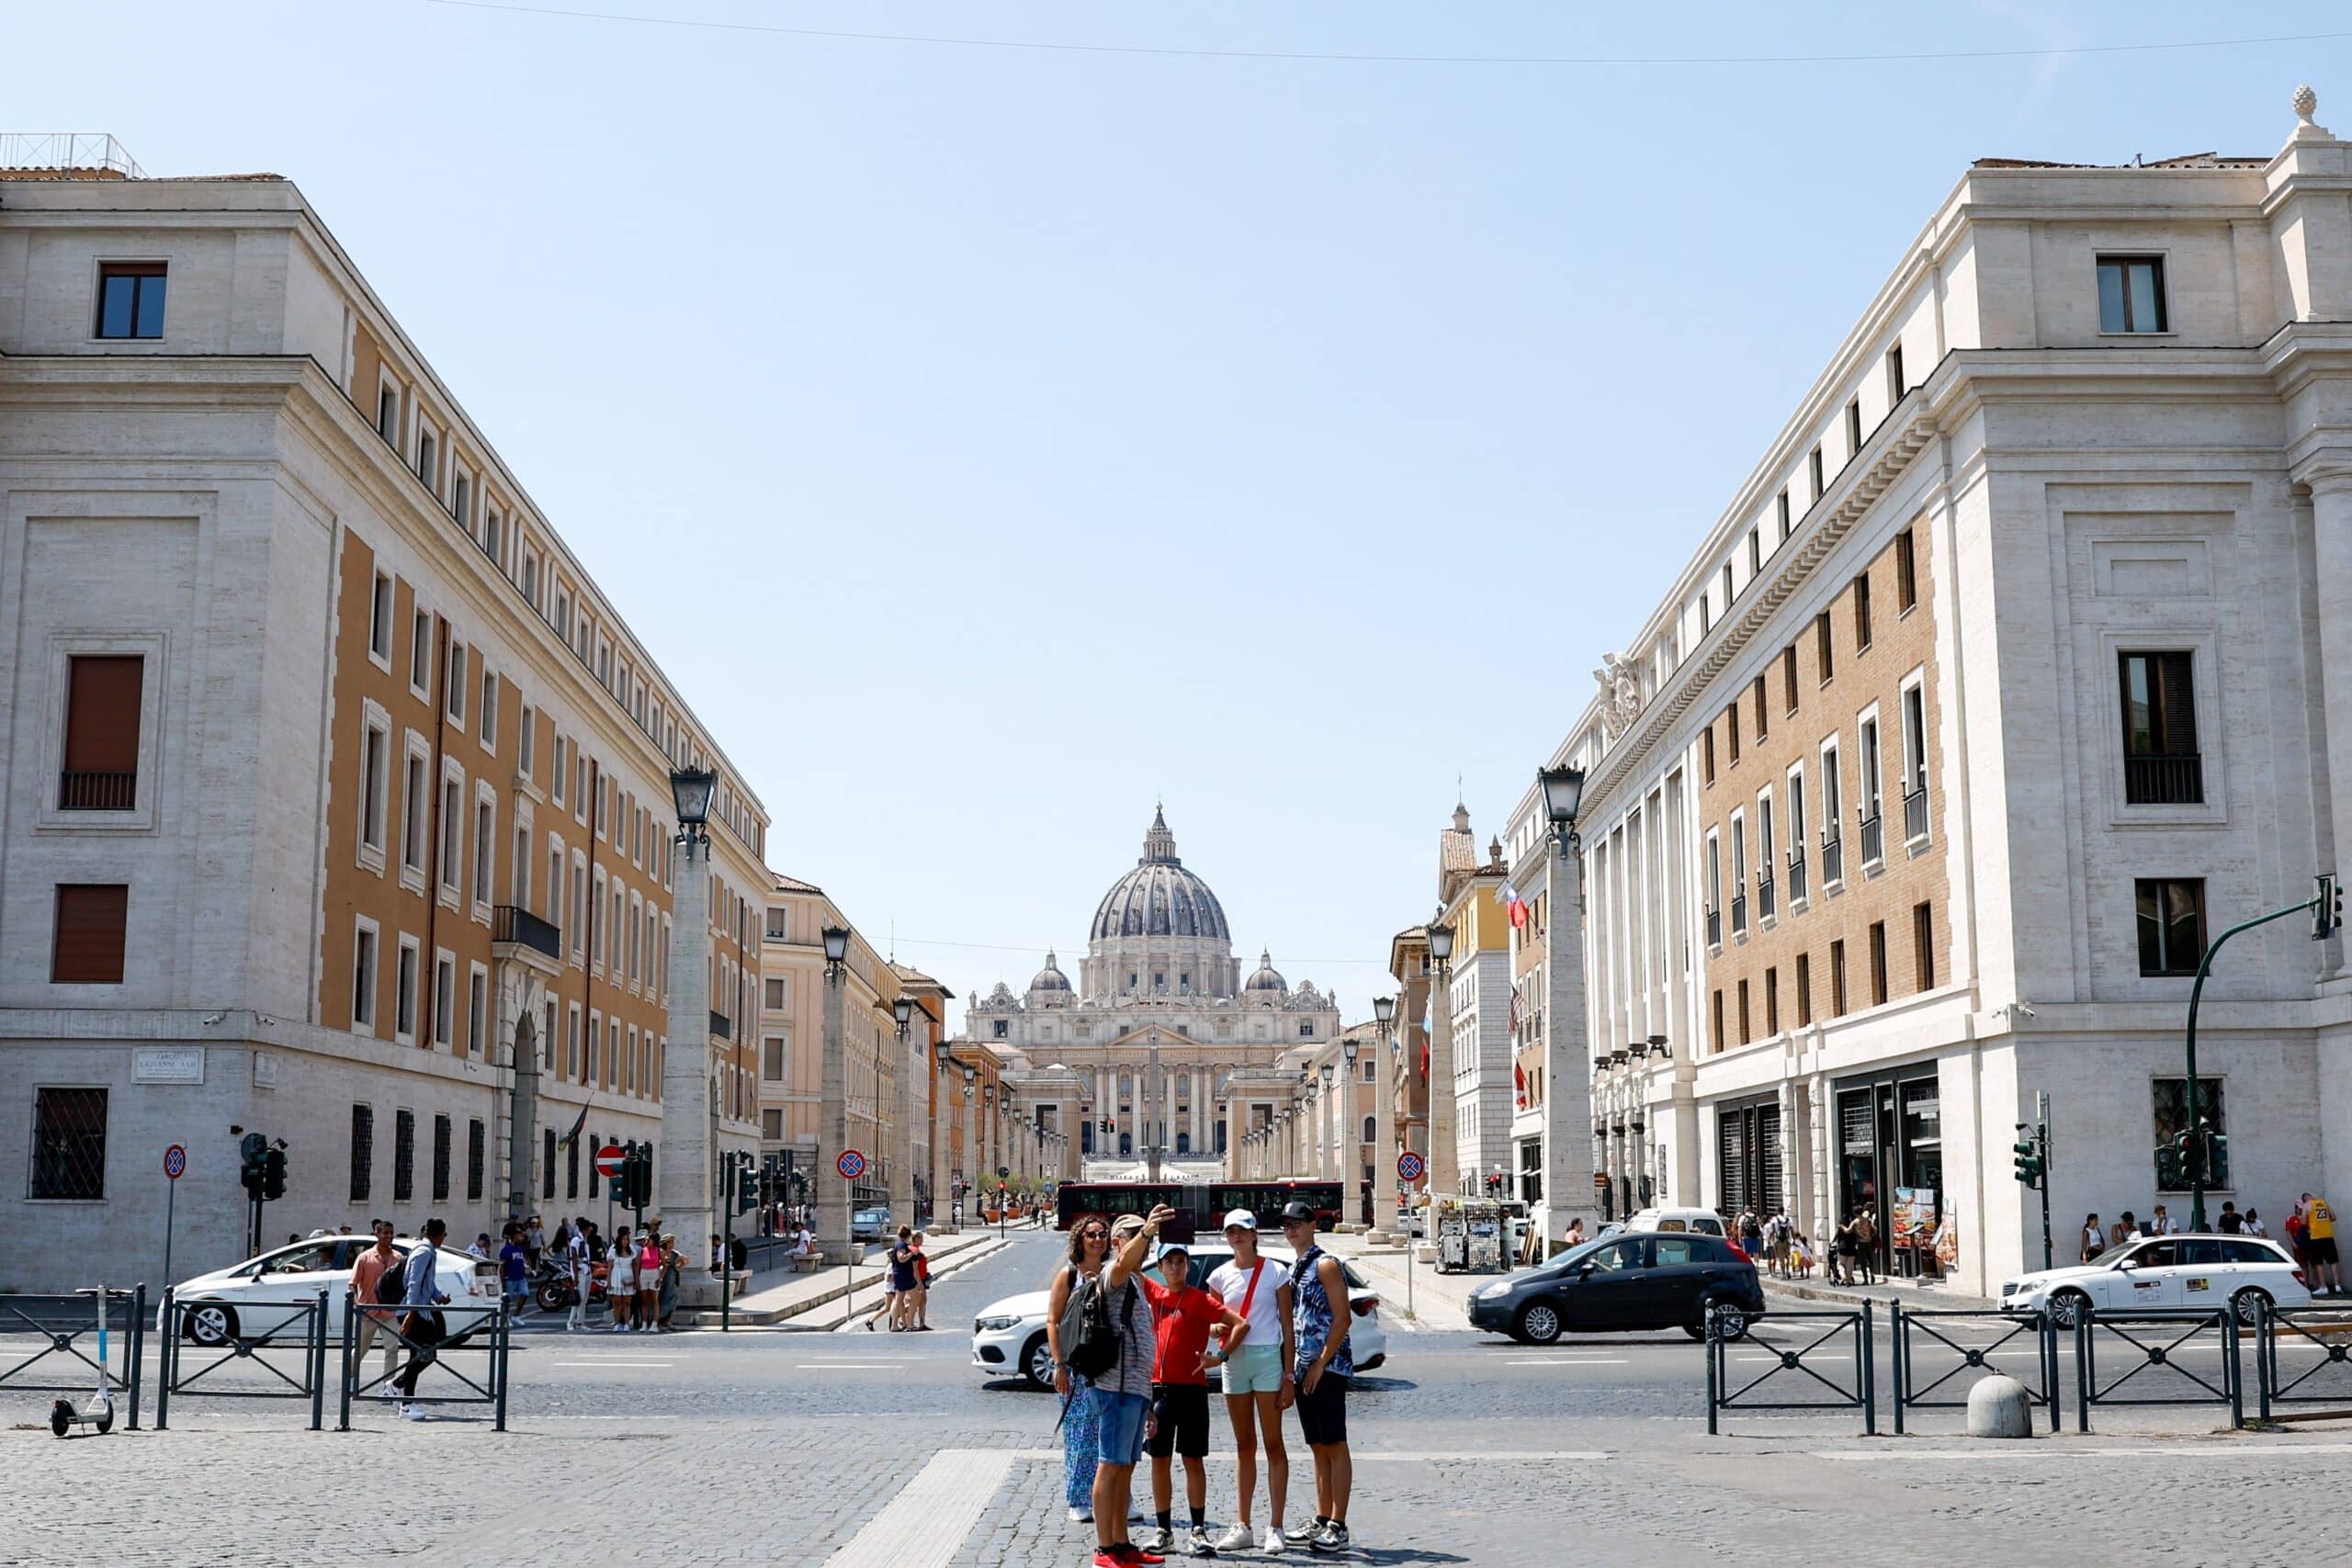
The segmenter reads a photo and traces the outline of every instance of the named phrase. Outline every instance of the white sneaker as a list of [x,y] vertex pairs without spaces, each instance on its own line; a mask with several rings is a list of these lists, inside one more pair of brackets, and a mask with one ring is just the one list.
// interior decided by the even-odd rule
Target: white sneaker
[[400,1408],[399,1414],[402,1419],[420,1422],[429,1419],[427,1414],[421,1406],[412,1404],[404,1404]]
[[1278,1524],[1269,1526],[1263,1549],[1264,1554],[1271,1556],[1283,1554],[1288,1545],[1282,1529]]
[[1172,1543],[1171,1532],[1155,1527],[1136,1543],[1140,1550],[1150,1552],[1163,1554],[1169,1551]]
[[1215,1550],[1221,1552],[1239,1551],[1251,1549],[1255,1544],[1254,1535],[1247,1523],[1236,1521],[1216,1543]]
[[1090,1508],[1073,1506],[1067,1510],[1069,1521],[1075,1523],[1092,1523],[1093,1516]]

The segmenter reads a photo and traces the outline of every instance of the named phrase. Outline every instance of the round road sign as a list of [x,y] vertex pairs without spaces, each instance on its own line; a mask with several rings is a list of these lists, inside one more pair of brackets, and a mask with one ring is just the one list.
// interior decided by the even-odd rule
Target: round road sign
[[598,1171],[608,1179],[620,1174],[626,1158],[625,1152],[619,1145],[608,1145],[596,1151],[594,1162]]
[[1419,1181],[1422,1177],[1426,1168],[1423,1157],[1416,1151],[1407,1150],[1400,1153],[1397,1161],[1397,1172],[1400,1179],[1408,1182]]
[[837,1171],[845,1179],[854,1179],[865,1173],[867,1162],[862,1152],[854,1148],[847,1148],[841,1153],[836,1161]]
[[1012,1169],[1007,1166],[1000,1166],[997,1169],[997,1173],[1001,1179],[1009,1178]]
[[168,1146],[163,1156],[163,1168],[167,1179],[175,1181],[183,1176],[186,1167],[186,1152],[183,1145],[175,1144]]

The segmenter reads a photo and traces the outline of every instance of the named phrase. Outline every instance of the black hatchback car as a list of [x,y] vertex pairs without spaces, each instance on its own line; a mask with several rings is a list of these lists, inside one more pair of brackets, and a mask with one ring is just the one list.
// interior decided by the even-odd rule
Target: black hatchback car
[[1473,1293],[1468,1314],[1475,1327],[1508,1335],[1523,1343],[1551,1344],[1565,1332],[1683,1329],[1696,1338],[1703,1337],[1705,1314],[1712,1303],[1727,1337],[1739,1337],[1766,1307],[1756,1268],[1724,1238],[1691,1233],[1621,1234],[1586,1244],[1544,1264],[1487,1285]]

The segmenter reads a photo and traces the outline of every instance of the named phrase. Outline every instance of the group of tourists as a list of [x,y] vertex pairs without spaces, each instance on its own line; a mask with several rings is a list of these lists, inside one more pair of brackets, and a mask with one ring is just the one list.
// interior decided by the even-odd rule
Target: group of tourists
[[[1189,1249],[1171,1241],[1148,1270],[1150,1249],[1174,1212],[1157,1206],[1148,1216],[1086,1217],[1071,1228],[1068,1258],[1054,1273],[1046,1328],[1061,1408],[1069,1519],[1095,1526],[1095,1568],[1160,1562],[1171,1549],[1203,1556],[1253,1549],[1258,1458],[1262,1445],[1269,1494],[1263,1551],[1279,1554],[1295,1540],[1321,1554],[1347,1550],[1351,1464],[1347,1443],[1346,1398],[1352,1373],[1346,1280],[1338,1260],[1320,1247],[1312,1208],[1292,1201],[1281,1213],[1282,1230],[1296,1259],[1286,1267],[1261,1257],[1257,1217],[1242,1208],[1225,1214],[1223,1231],[1233,1258],[1196,1285]],[[1208,1529],[1205,1467],[1211,1424],[1206,1375],[1211,1365],[1222,1368],[1224,1399],[1237,1445],[1238,1498],[1233,1523],[1213,1541]],[[1317,1517],[1303,1538],[1284,1532],[1290,1465],[1282,1433],[1283,1412],[1295,1409],[1314,1465]],[[1146,1452],[1151,1455],[1154,1530],[1131,1541],[1133,1470]],[[1173,1461],[1182,1459],[1188,1524],[1180,1533],[1173,1516]]]

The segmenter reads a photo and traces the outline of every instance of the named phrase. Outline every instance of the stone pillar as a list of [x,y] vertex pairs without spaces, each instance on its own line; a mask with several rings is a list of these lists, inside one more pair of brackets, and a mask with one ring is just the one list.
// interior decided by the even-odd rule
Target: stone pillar
[[1548,1086],[1542,1124],[1546,1255],[1557,1250],[1572,1218],[1584,1217],[1588,1235],[1597,1233],[1600,1220],[1593,1183],[1593,1099],[1589,1089],[1592,1056],[1584,982],[1584,931],[1581,859],[1574,850],[1556,843],[1546,858],[1545,1074]]
[[846,1077],[845,1004],[846,964],[828,972],[822,982],[822,1007],[820,1078],[820,1122],[815,1168],[810,1173],[815,1235],[829,1260],[839,1264],[857,1258],[864,1250],[851,1240],[854,1184],[839,1175],[835,1163],[842,1153],[852,1145]]
[[[2352,843],[2352,466],[2330,467],[2310,477],[2314,561],[2314,590],[2322,649],[2318,667],[2322,683],[2331,815],[2333,818],[2333,850],[2320,867],[2352,874],[2352,865],[2338,866],[2346,844]],[[2298,894],[2308,885],[2298,880],[2288,891]],[[2211,683],[2211,672],[2199,671],[2199,683]]]
[[887,1140],[890,1152],[889,1201],[893,1224],[915,1223],[912,1090],[912,1077],[909,1061],[910,1035],[899,1034],[894,1028],[888,1048],[893,1081],[891,1088],[892,1124]]
[[[1395,1221],[1396,1204],[1382,1201],[1381,1192],[1393,1180],[1397,1200],[1402,1199],[1406,1185],[1394,1175],[1396,1160],[1399,1152],[1393,1094],[1396,1086],[1397,1053],[1393,1049],[1388,1032],[1381,1032],[1366,1043],[1374,1062],[1374,1141],[1369,1156],[1373,1169],[1374,1192],[1373,1219],[1369,1239],[1376,1244],[1385,1241]],[[1392,1013],[1391,1030],[1396,1026]]]
[[[499,969],[509,972],[506,984],[499,986],[500,1032],[508,1040],[512,1078],[508,1122],[508,1168],[506,1216],[527,1218],[537,1206],[533,1178],[538,1143],[536,1122],[539,1088],[539,1060],[542,1048],[537,1038],[539,1025],[535,1008],[538,988],[520,975],[512,973],[520,966],[511,960],[500,963]],[[511,1017],[505,1016],[510,997],[513,1002]]]
[[[689,835],[679,840],[669,961],[671,983],[662,1081],[662,1124],[655,1157],[655,1200],[667,1227],[683,1239],[690,1256],[699,1258],[707,1237],[718,1230],[714,1190],[717,1154],[713,1142],[712,1093],[709,852],[707,839]],[[699,1269],[688,1273],[688,1281],[699,1277]]]
[[1454,1194],[1460,1191],[1455,1120],[1454,1072],[1450,990],[1450,965],[1432,965],[1428,1010],[1430,1065],[1428,1077],[1428,1189],[1434,1194]]
[[953,1235],[952,1165],[949,1145],[952,1108],[951,1097],[956,1091],[949,1074],[938,1064],[927,1042],[924,1050],[927,1115],[929,1125],[930,1162],[929,1178],[933,1206],[932,1229]]

